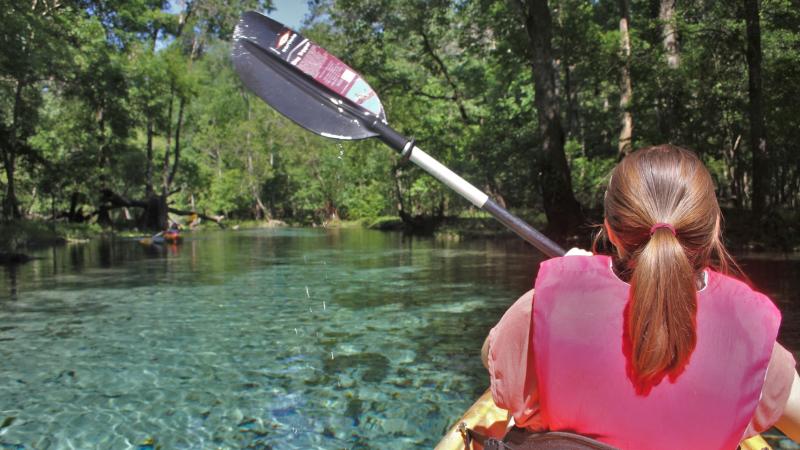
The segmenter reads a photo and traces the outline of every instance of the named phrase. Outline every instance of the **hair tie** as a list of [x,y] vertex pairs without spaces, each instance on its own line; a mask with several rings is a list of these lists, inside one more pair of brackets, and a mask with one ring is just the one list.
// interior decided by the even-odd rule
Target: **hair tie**
[[649,234],[652,236],[656,230],[663,228],[666,228],[670,230],[674,237],[675,235],[676,237],[676,232],[675,228],[671,224],[665,223],[655,223],[650,229]]

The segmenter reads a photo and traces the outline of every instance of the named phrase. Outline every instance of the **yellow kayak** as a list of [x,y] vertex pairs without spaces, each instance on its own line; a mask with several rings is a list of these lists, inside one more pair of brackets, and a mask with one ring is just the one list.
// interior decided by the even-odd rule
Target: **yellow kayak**
[[[507,411],[501,409],[494,404],[490,390],[487,390],[466,412],[448,431],[435,448],[437,450],[465,450],[465,441],[460,430],[460,423],[465,423],[466,427],[474,430],[488,437],[500,438],[504,435],[508,422]],[[770,445],[759,435],[740,443],[740,450],[771,450]],[[474,444],[470,450],[477,450],[481,448],[478,444]]]

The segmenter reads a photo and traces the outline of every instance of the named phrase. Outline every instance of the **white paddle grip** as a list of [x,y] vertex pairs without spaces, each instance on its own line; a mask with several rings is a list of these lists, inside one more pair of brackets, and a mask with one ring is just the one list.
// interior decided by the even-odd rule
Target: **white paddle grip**
[[474,205],[479,208],[483,207],[488,198],[486,194],[465,180],[419,148],[415,146],[412,151],[409,160],[454,190],[469,201]]

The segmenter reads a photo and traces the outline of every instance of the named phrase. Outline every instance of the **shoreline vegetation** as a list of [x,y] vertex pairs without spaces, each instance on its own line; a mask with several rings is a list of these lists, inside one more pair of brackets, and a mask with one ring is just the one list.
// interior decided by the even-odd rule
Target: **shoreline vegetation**
[[[314,1],[298,31],[358,72],[376,94],[395,131],[413,138],[430,155],[558,243],[588,247],[594,224],[602,222],[603,194],[613,165],[635,149],[668,143],[694,150],[710,171],[727,221],[726,241],[732,249],[795,251],[800,240],[800,102],[800,31],[800,11],[789,2],[698,2],[652,1],[593,2],[565,0],[430,2],[353,0],[348,2]],[[512,235],[432,177],[374,139],[339,141],[308,133],[266,105],[243,85],[231,62],[234,29],[242,12],[253,9],[271,14],[274,1],[140,2],[63,2],[11,3],[0,24],[0,170],[0,242],[9,260],[24,260],[28,246],[101,236],[150,236],[169,227],[171,220],[222,228],[248,228],[273,218],[298,226],[349,226],[354,219],[364,226],[439,236],[443,239],[500,238]]]
[[[349,220],[333,220],[321,223],[289,223],[279,220],[232,220],[224,223],[226,229],[232,232],[241,230],[286,227],[363,228],[381,231],[400,232],[416,235],[427,235],[444,240],[481,239],[519,239],[513,232],[505,228],[487,213],[471,212],[458,216],[429,219],[436,224],[420,229],[414,229],[398,216],[381,216],[369,219]],[[0,265],[28,263],[32,251],[53,246],[80,243],[99,238],[126,238],[149,237],[152,233],[133,228],[118,230],[102,227],[95,223],[67,223],[38,220],[21,220],[13,222],[0,224]],[[763,226],[756,229],[752,227],[748,212],[734,209],[728,209],[723,212],[725,218],[724,233],[726,244],[733,252],[772,253],[800,253],[800,218],[798,213],[793,211],[782,211],[770,216],[769,220],[762,221]],[[564,245],[591,248],[596,226],[584,225],[577,234],[566,239]],[[517,212],[537,229],[545,230],[547,222],[543,213]],[[204,223],[196,230],[219,230],[217,223]],[[190,235],[192,231],[184,230],[185,235]],[[600,224],[602,219],[598,218],[594,223]]]

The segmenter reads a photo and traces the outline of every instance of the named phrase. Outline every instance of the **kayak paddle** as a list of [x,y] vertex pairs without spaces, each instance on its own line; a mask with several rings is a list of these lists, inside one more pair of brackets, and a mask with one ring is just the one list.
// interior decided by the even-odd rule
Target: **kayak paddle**
[[525,240],[550,257],[563,255],[564,251],[560,246],[499,205],[481,191],[416,146],[414,140],[403,136],[388,125],[382,105],[376,93],[358,73],[322,48],[293,30],[259,13],[251,11],[243,14],[235,29],[232,56],[235,69],[245,85],[276,110],[302,127],[324,137],[343,140],[351,140],[377,137],[406,158],[454,190],[477,207],[489,213]]

